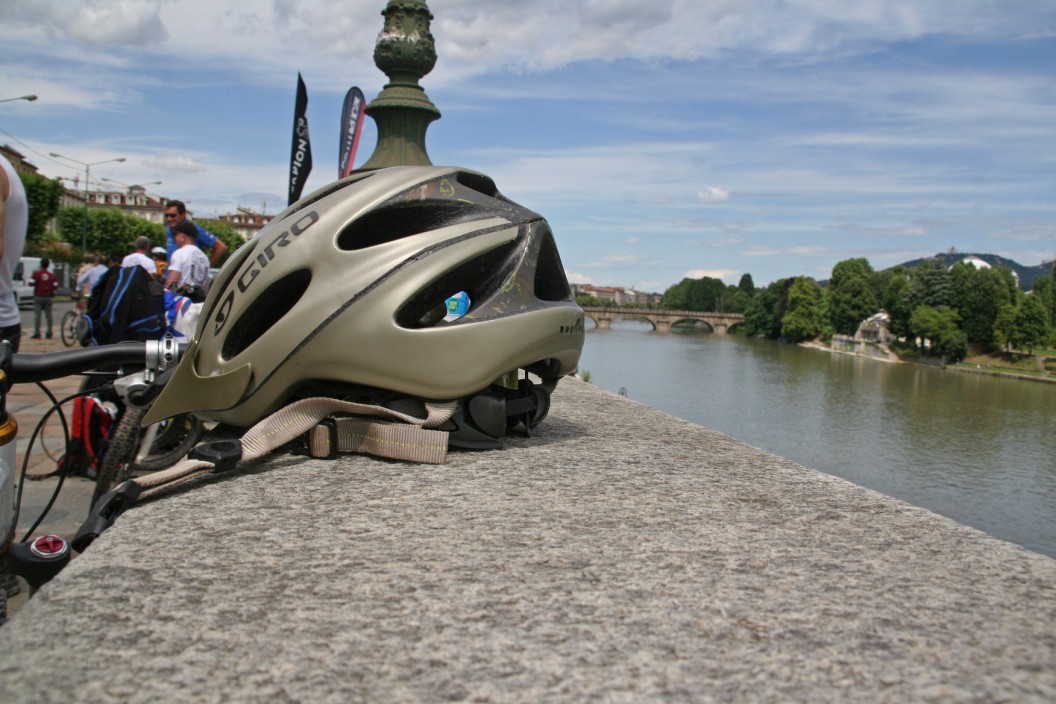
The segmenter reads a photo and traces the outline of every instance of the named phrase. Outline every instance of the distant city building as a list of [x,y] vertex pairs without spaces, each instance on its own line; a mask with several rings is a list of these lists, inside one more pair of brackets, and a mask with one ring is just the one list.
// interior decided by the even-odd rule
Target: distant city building
[[34,174],[38,172],[38,168],[30,162],[26,161],[24,155],[12,148],[8,144],[0,145],[0,152],[12,165],[17,172]]
[[61,179],[73,185],[67,185],[61,206],[71,206],[84,207],[86,196],[88,208],[116,208],[129,214],[157,224],[164,224],[164,207],[165,199],[160,195],[148,193],[145,187],[138,185],[129,186],[125,191],[116,190],[90,189],[86,192],[78,177]]
[[229,223],[235,231],[247,241],[251,239],[266,225],[274,218],[274,215],[269,215],[257,213],[251,209],[247,208],[239,207],[234,214],[221,215],[218,219],[225,222]]
[[639,304],[645,306],[659,304],[663,294],[655,293],[648,293],[620,287],[600,287],[589,284],[570,284],[574,296],[584,295],[593,297],[598,299],[611,301],[616,305]]

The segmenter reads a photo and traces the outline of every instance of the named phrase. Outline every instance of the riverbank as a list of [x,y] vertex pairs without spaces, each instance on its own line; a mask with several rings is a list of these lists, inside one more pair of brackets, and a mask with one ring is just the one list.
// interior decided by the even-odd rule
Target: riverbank
[[1029,381],[1048,383],[1056,383],[1056,376],[1053,371],[1056,367],[1056,358],[1043,355],[1029,358],[1029,362],[1035,369],[1024,367],[1022,356],[1004,353],[971,355],[961,362],[950,364],[942,364],[941,360],[932,358],[905,359],[896,354],[887,346],[880,343],[858,343],[851,348],[834,347],[819,340],[812,340],[798,344],[803,347],[839,354],[859,357],[887,363],[898,363],[940,367],[946,370]]

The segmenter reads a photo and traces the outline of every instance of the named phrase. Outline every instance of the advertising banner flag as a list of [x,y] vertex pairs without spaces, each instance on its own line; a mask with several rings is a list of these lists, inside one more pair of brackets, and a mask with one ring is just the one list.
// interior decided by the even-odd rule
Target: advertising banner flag
[[291,151],[288,206],[299,199],[312,166],[311,150],[306,112],[308,101],[306,87],[299,72],[298,78]]
[[342,112],[340,141],[339,146],[339,171],[338,178],[342,178],[351,174],[362,127],[364,106],[365,102],[363,92],[357,87],[351,87],[346,95]]

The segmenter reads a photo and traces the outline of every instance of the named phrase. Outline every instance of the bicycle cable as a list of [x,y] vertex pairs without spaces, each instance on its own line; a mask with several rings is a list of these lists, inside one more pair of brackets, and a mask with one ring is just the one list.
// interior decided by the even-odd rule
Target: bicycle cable
[[[15,504],[14,517],[12,525],[16,527],[21,510],[21,503],[24,484],[28,475],[28,469],[29,461],[37,436],[41,433],[43,426],[52,413],[58,412],[63,428],[66,452],[70,451],[70,439],[69,428],[62,407],[79,397],[90,395],[98,391],[98,387],[94,389],[80,391],[58,401],[55,397],[41,382],[35,382],[41,386],[53,404],[38,422],[29,441],[20,472],[19,483]],[[57,476],[58,480],[55,488],[49,500],[34,523],[22,537],[22,542],[26,541],[40,525],[53,507],[60,493],[67,475],[67,467],[60,467],[53,473],[46,476]],[[17,527],[12,529],[17,532]]]

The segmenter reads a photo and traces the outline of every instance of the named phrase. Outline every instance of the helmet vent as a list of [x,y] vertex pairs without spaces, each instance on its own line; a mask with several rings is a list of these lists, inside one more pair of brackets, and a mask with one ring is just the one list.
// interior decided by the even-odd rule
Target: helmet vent
[[485,301],[495,294],[511,274],[515,261],[513,256],[516,250],[516,243],[510,243],[497,248],[450,271],[421,290],[396,313],[396,323],[402,327],[419,328],[440,324],[446,312],[445,300],[455,292],[465,292],[472,303],[469,312],[474,311],[473,304],[479,301]]
[[552,233],[547,229],[540,248],[535,276],[534,291],[537,298],[544,301],[565,301],[572,298],[566,275],[560,259]]
[[353,251],[383,244],[462,222],[475,220],[488,216],[479,207],[457,201],[444,201],[428,200],[391,206],[372,211],[353,221],[341,231],[337,239],[337,246],[342,250]]
[[301,269],[288,274],[276,281],[262,292],[232,326],[230,331],[224,340],[221,355],[226,361],[239,355],[283,318],[298,302],[308,288],[312,277],[309,269]]
[[493,180],[483,174],[477,173],[459,172],[457,175],[457,180],[459,184],[492,198],[501,197]]

